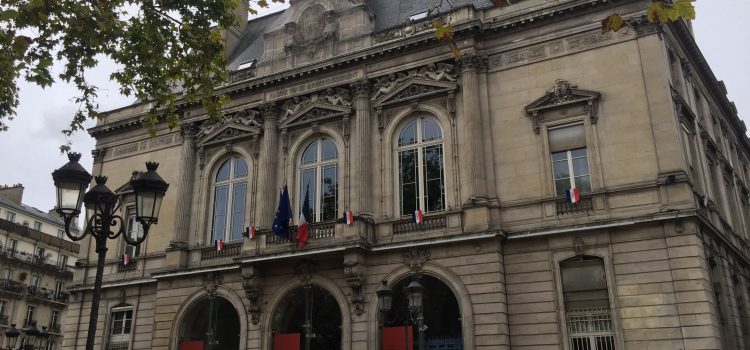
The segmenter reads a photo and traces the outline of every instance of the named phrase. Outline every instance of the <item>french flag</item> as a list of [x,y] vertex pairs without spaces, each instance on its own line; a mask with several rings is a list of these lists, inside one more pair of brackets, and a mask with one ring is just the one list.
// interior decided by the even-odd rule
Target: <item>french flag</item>
[[243,236],[247,238],[253,239],[255,236],[255,229],[254,225],[250,227],[246,227],[246,228],[242,233]]
[[343,217],[344,215],[344,221],[346,225],[353,225],[354,221],[354,216],[352,211],[350,209],[349,211],[345,211]]
[[223,250],[223,240],[215,240],[215,246],[217,251],[220,252]]
[[308,214],[310,210],[309,202],[309,198],[308,191],[306,191],[302,209],[299,214],[299,220],[296,237],[297,242],[299,249],[303,248],[308,243],[309,239]]
[[124,254],[122,257],[122,262],[123,266],[127,266],[130,262],[130,258],[128,254]]
[[567,190],[566,191],[566,198],[569,203],[572,204],[578,203],[580,200],[580,193],[578,188],[574,187]]
[[424,218],[422,210],[419,209],[414,211],[412,218],[413,223],[417,224],[421,224],[423,222]]

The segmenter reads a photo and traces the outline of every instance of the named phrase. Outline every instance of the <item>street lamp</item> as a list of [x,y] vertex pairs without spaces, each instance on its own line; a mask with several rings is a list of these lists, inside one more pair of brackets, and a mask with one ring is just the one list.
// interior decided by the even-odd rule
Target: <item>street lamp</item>
[[14,349],[17,343],[20,333],[18,329],[17,330],[16,325],[17,324],[13,323],[10,328],[5,331],[5,335],[8,340],[8,348],[10,349]]
[[37,348],[39,344],[39,340],[40,330],[36,327],[37,321],[31,321],[30,325],[23,329],[25,336],[26,341],[23,346],[24,350],[32,350]]
[[[107,249],[106,245],[107,239],[115,239],[121,235],[129,245],[138,245],[144,241],[152,224],[157,224],[160,205],[169,185],[157,174],[158,163],[146,162],[147,171],[131,180],[130,184],[135,194],[136,212],[136,220],[143,226],[143,235],[134,238],[124,233],[124,221],[117,213],[121,205],[116,195],[106,186],[107,176],[95,176],[96,185],[84,194],[92,177],[78,162],[81,155],[77,153],[68,153],[69,162],[51,174],[57,189],[57,212],[64,218],[66,235],[74,241],[78,241],[90,234],[96,240],[97,265],[86,345],[86,350],[93,350],[94,346],[104,266]],[[70,232],[70,225],[80,213],[81,201],[86,207],[86,227],[77,235]],[[117,232],[110,230],[114,226],[119,226]]]
[[[406,296],[408,303],[408,315],[405,319],[404,328],[405,343],[404,348],[408,348],[408,335],[406,331],[409,322],[416,323],[418,327],[418,342],[419,350],[425,350],[424,337],[424,325],[423,310],[424,288],[419,282],[416,275],[407,286],[403,290]],[[387,281],[384,280],[380,286],[375,290],[379,301],[379,310],[384,317],[392,308],[393,294],[393,290],[387,285]],[[398,317],[398,313],[395,314],[394,321]]]

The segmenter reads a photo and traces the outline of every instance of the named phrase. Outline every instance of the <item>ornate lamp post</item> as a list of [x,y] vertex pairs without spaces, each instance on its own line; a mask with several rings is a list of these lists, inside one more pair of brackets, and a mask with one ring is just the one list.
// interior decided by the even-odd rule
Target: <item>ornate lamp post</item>
[[18,329],[17,330],[16,325],[17,324],[13,323],[10,328],[5,331],[5,335],[8,341],[8,349],[14,349],[17,343],[20,333]]
[[[82,156],[78,153],[68,153],[69,162],[52,173],[57,192],[57,212],[64,218],[66,235],[74,241],[78,241],[90,234],[96,241],[97,266],[86,346],[86,350],[93,350],[98,316],[104,265],[107,249],[106,245],[107,239],[117,239],[124,231],[124,221],[117,213],[121,205],[116,195],[106,186],[107,176],[95,176],[96,185],[84,194],[92,177],[78,162]],[[146,162],[147,171],[129,182],[135,194],[136,219],[143,226],[143,236],[130,237],[126,234],[121,235],[129,245],[138,245],[144,241],[152,224],[157,224],[160,205],[169,185],[156,173],[158,163]],[[81,201],[85,204],[87,221],[84,229],[78,236],[70,232],[70,225],[80,213]],[[112,226],[119,226],[117,232],[112,231]]]
[[47,330],[47,326],[43,326],[41,331],[39,334],[39,349],[42,350],[47,350],[48,348],[48,341],[49,343],[50,334]]
[[[408,349],[408,334],[407,330],[410,322],[418,324],[418,342],[419,350],[425,350],[423,330],[424,331],[423,305],[424,287],[418,281],[418,277],[416,277],[403,289],[406,294],[408,305],[408,314],[405,318],[404,325],[404,349]],[[394,291],[387,285],[387,281],[384,280],[380,286],[375,290],[379,301],[379,310],[383,318],[382,325],[385,321],[384,318],[387,313],[391,311]],[[398,312],[393,319],[395,320],[398,315]]]
[[23,345],[23,350],[33,350],[37,348],[39,344],[39,340],[40,330],[36,327],[37,321],[31,321],[31,323],[28,327],[23,329],[25,336],[25,342]]

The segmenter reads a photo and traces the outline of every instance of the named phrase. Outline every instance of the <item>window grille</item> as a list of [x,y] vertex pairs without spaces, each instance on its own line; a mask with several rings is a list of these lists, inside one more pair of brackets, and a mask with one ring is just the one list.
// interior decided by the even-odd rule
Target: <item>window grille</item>
[[568,335],[571,350],[615,350],[614,337],[614,333],[612,321],[611,310],[607,307],[601,307],[597,308],[583,308],[566,310]]

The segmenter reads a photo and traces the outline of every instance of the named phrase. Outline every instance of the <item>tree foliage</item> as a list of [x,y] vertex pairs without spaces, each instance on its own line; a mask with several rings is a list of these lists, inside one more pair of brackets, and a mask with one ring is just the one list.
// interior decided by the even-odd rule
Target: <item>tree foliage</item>
[[[14,117],[19,103],[19,78],[44,87],[50,86],[57,80],[74,84],[80,94],[74,99],[79,107],[68,128],[63,131],[67,135],[82,128],[82,124],[86,119],[100,116],[97,101],[98,89],[87,80],[86,73],[95,67],[103,57],[108,57],[118,65],[118,69],[109,76],[119,85],[121,93],[150,103],[148,122],[153,126],[160,116],[166,116],[172,126],[177,125],[177,101],[203,104],[210,115],[217,115],[225,98],[213,96],[214,88],[227,79],[222,30],[234,26],[238,22],[237,10],[247,6],[242,0],[1,0],[0,5],[0,130],[7,130],[7,121]],[[253,7],[264,7],[269,4],[264,0],[256,0],[247,10],[254,13]],[[53,72],[51,68],[55,61],[63,63],[62,72]]]

